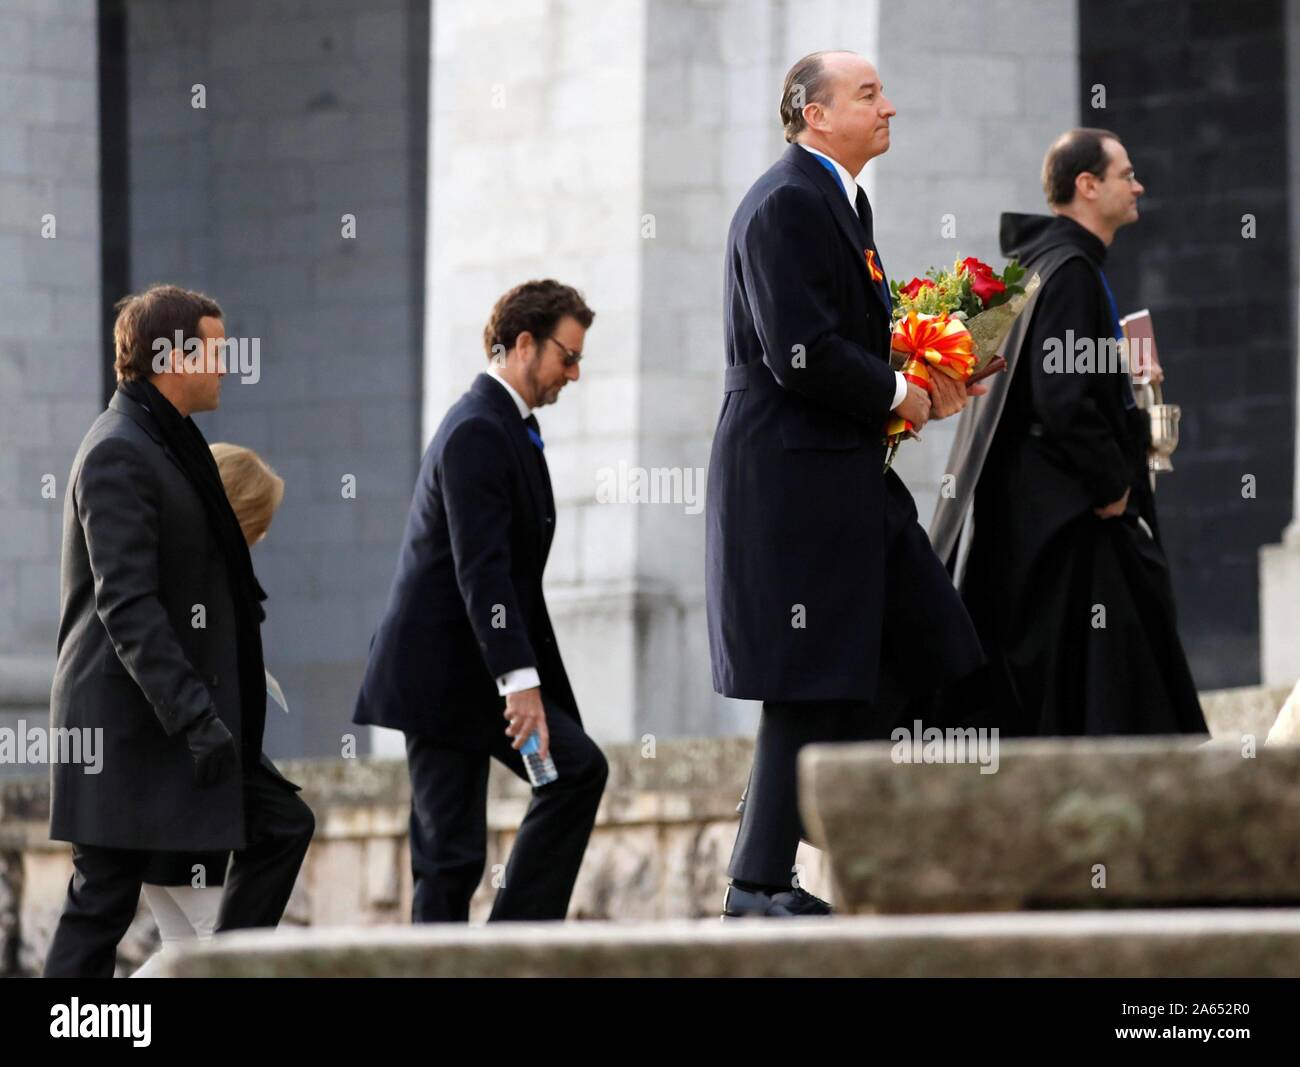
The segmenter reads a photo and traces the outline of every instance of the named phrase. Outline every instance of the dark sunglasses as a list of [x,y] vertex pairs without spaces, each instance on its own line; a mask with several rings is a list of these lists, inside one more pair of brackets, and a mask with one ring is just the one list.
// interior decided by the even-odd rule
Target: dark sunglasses
[[568,368],[578,365],[583,357],[581,352],[576,351],[569,348],[555,338],[551,337],[547,339],[552,341],[564,351],[563,365]]

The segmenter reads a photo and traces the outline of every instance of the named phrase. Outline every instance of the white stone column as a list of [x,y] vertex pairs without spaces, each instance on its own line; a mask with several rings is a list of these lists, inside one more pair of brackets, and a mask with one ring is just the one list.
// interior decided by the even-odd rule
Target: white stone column
[[641,0],[613,5],[590,0],[549,3],[509,0],[487,5],[453,0],[434,4],[430,113],[430,168],[424,387],[424,441],[428,442],[447,409],[486,365],[481,334],[490,309],[500,294],[521,281],[550,276],[581,289],[597,316],[586,342],[582,379],[540,414],[558,507],[558,527],[547,574],[548,602],[586,723],[601,740],[633,736],[639,646],[636,508],[595,505],[596,469],[640,461],[639,369],[643,312],[640,219],[643,208],[646,6]]
[[[876,209],[878,239],[891,271],[915,271],[963,252],[992,258],[998,211],[1031,206],[1042,152],[1053,134],[1073,123],[1074,0],[1054,0],[1030,20],[1031,39],[1000,42],[996,60],[979,24],[953,4],[941,21],[963,38],[935,55],[922,55],[930,16],[900,14],[874,0],[667,0],[468,3],[444,0],[434,7],[424,418],[425,440],[483,363],[481,328],[496,296],[521,280],[549,275],[582,288],[596,313],[580,382],[541,415],[559,508],[558,529],[547,576],[547,595],[584,718],[602,741],[660,735],[749,733],[756,723],[750,708],[712,694],[704,610],[704,518],[689,502],[638,503],[598,500],[600,480],[620,470],[667,471],[688,486],[703,473],[722,395],[724,246],[729,219],[748,186],[784,151],[778,109],[782,78],[797,57],[821,48],[846,48],[876,59],[901,114],[893,152],[862,176]],[[976,118],[965,111],[961,77],[994,83],[1001,101]],[[952,134],[961,142],[956,159],[927,154],[922,139]],[[939,241],[939,215],[959,211],[966,242]],[[936,487],[947,446],[935,441],[927,451]]]
[[[427,441],[451,402],[485,364],[480,332],[491,304],[506,288],[530,277],[552,276],[581,288],[598,315],[588,338],[582,380],[541,416],[559,509],[558,530],[547,575],[547,596],[585,720],[599,738],[749,732],[754,717],[712,693],[704,610],[702,479],[722,393],[722,265],[727,223],[744,190],[783,150],[777,107],[782,76],[793,59],[834,39],[864,50],[874,43],[875,7],[830,0],[799,6],[784,2],[647,0],[610,5],[591,0],[546,4],[511,0],[492,6],[444,1],[434,7],[424,429]],[[692,493],[661,504],[600,499],[597,490],[606,479],[625,489],[634,473],[665,476]]]

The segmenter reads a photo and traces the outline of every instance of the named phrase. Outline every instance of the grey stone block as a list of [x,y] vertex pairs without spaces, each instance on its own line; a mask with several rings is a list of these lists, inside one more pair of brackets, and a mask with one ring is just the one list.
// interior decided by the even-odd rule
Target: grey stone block
[[837,901],[850,912],[961,912],[1042,907],[1071,908],[1288,903],[1300,902],[1300,850],[1287,846],[1300,811],[1300,747],[1262,747],[1249,759],[1236,744],[1177,738],[1011,740],[998,745],[996,771],[985,775],[975,763],[902,763],[890,743],[809,747],[800,754],[801,809],[813,843],[829,851]]
[[0,120],[0,166],[4,171],[25,173],[27,169],[27,145],[28,129],[24,124],[7,120]]
[[59,288],[71,289],[82,294],[98,286],[100,279],[99,246],[97,240],[83,239],[64,233],[60,218],[59,235],[53,239],[46,239],[34,234],[24,237],[24,260],[28,283],[52,290]]
[[[378,203],[403,204],[412,193],[410,175],[404,159],[387,157],[356,158],[355,150],[350,145],[348,151],[338,158],[318,162],[311,170],[311,183],[313,202],[337,218],[346,211],[358,215],[358,241],[362,232],[361,219],[365,208]],[[339,225],[334,225],[335,234],[339,233]]]
[[353,22],[353,30],[350,43],[352,50],[359,55],[369,57],[387,57],[391,58],[408,52],[413,45],[408,36],[409,26],[408,11],[399,7],[386,11],[370,11],[357,15]]
[[38,73],[31,69],[25,69],[20,72],[0,72],[0,99],[4,99],[6,115],[12,121],[18,121],[37,126],[51,125],[59,121],[60,115],[58,108],[59,89],[63,79],[59,75],[48,73]]
[[[19,47],[29,46],[28,60],[32,70],[75,76],[84,80],[94,69],[92,62],[97,48],[96,27],[92,5],[85,4],[75,13],[65,13],[62,17],[33,20],[26,23],[25,39],[19,38]],[[6,36],[6,50],[14,43]]]
[[410,260],[401,249],[372,251],[362,249],[359,254],[340,240],[342,247],[330,255],[322,255],[316,264],[315,277],[316,291],[320,299],[327,303],[385,301],[400,299],[408,294],[409,282],[405,275]]
[[8,6],[0,15],[0,40],[5,41],[5,48],[0,51],[0,72],[21,73],[40,68],[36,62],[31,37],[33,31],[39,24],[38,20],[27,17],[23,12],[13,10],[12,6]]
[[38,487],[19,487],[20,496],[14,503],[6,508],[5,525],[5,536],[0,538],[0,561],[13,562],[44,558],[46,553],[51,527],[47,510],[40,506]]
[[1213,737],[1237,742],[1245,735],[1252,735],[1258,743],[1266,737],[1290,691],[1290,686],[1271,686],[1264,685],[1209,691],[1200,695],[1202,709]]
[[391,553],[395,561],[399,543],[409,507],[411,493],[409,489],[404,495],[390,499],[378,499],[368,504],[358,517],[358,545],[381,545]]

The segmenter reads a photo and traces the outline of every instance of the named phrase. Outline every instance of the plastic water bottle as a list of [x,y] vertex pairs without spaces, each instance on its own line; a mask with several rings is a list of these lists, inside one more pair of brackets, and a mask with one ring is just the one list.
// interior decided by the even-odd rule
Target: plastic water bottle
[[540,743],[538,732],[533,732],[520,749],[531,784],[534,788],[546,785],[557,780],[558,774],[553,761],[549,755],[544,758],[539,755]]

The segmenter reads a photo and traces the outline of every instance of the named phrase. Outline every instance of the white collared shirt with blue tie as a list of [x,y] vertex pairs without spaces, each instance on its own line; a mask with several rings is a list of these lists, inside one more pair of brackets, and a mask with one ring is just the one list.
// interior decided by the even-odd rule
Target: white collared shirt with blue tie
[[[540,677],[535,667],[524,667],[509,671],[495,679],[499,694],[503,696],[523,690],[540,686]],[[504,388],[515,404],[520,414],[521,419],[527,419],[531,414],[531,409],[514,387],[503,377],[496,365],[490,365],[486,372]]]
[[[808,152],[825,160],[831,164],[839,178],[844,191],[852,210],[857,215],[856,196],[859,186],[854,178],[843,165],[828,155],[803,144],[799,145]],[[895,371],[896,379],[896,390],[891,408],[892,411],[900,405],[907,396],[907,381],[900,372]]]

